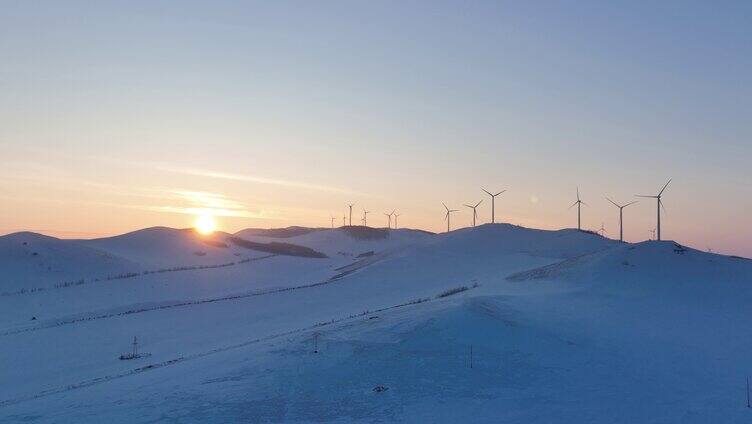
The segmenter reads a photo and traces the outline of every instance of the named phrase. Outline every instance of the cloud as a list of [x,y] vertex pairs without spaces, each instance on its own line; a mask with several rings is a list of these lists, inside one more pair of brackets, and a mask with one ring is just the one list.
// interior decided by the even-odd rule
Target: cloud
[[237,174],[188,168],[176,167],[164,165],[156,165],[156,168],[163,171],[203,177],[241,181],[263,184],[283,186],[287,187],[330,192],[337,193],[355,195],[359,195],[360,193],[343,188],[314,184],[303,182],[278,179],[241,174]]
[[168,190],[166,198],[176,201],[177,205],[151,206],[144,206],[143,209],[161,212],[176,213],[194,215],[207,215],[225,217],[264,218],[264,213],[249,211],[244,204],[228,198],[222,194],[203,192],[180,190]]

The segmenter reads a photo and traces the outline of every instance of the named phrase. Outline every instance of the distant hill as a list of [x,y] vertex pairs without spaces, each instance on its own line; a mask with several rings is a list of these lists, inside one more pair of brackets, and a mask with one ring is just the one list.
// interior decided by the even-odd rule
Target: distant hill
[[[331,229],[304,229],[300,227],[289,227],[293,229],[284,234],[300,233],[286,238],[286,242],[307,247],[325,254],[330,257],[343,256],[350,256],[354,257],[370,251],[379,252],[426,241],[432,237],[431,233],[418,230],[403,229],[393,230],[360,226],[348,226]],[[238,231],[234,236],[247,240],[257,242],[275,242],[275,237],[260,235],[256,229]],[[286,231],[286,228],[279,231]]]
[[269,229],[251,228],[241,230],[235,234],[240,237],[249,236],[259,236],[273,238],[289,238],[304,235],[313,232],[324,230],[323,228],[312,228],[296,226],[292,226],[284,228]]
[[2,274],[0,281],[0,292],[12,292],[25,288],[45,286],[77,280],[85,276],[102,276],[114,275],[138,269],[138,264],[112,253],[84,245],[72,240],[63,240],[31,232],[20,232],[0,237],[0,267]]
[[227,243],[226,239],[229,235],[227,233],[217,232],[209,236],[200,235],[192,229],[178,229],[163,227],[152,227],[112,237],[78,241],[83,245],[112,253],[139,264],[145,269],[201,264],[213,264],[230,262],[237,259],[238,254],[248,254],[245,250]]
[[229,240],[236,245],[258,251],[281,255],[294,256],[313,258],[326,258],[327,256],[308,247],[295,245],[296,244],[277,242],[263,243],[250,241],[237,237],[230,237]]

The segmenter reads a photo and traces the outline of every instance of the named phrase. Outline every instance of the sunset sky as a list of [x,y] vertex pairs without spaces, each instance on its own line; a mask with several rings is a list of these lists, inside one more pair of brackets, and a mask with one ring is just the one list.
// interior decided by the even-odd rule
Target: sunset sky
[[[583,226],[618,236],[618,211],[605,197],[628,203],[637,194],[655,194],[670,177],[673,181],[665,193],[664,236],[700,249],[752,257],[752,2],[573,2],[405,2],[401,1],[285,2],[46,2],[6,1],[0,13],[0,234],[29,230],[61,237],[100,237],[152,226],[188,227],[202,214],[214,215],[220,230],[233,231],[248,227],[329,226],[331,213],[340,225],[348,202],[354,202],[358,220],[364,207],[370,210],[369,226],[386,226],[385,212],[398,209],[400,227],[445,230],[443,203],[463,211],[453,216],[453,226],[470,226],[473,215],[462,204],[485,200],[478,211],[481,222],[489,221],[490,203],[481,189],[509,191],[497,199],[497,220],[546,229],[576,226],[575,192],[578,185],[583,199]],[[646,240],[655,224],[655,201],[644,199],[625,210],[625,236],[628,241]]]

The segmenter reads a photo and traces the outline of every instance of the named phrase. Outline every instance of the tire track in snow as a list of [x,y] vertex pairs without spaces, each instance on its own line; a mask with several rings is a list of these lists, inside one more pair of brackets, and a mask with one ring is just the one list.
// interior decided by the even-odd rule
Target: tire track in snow
[[[241,348],[278,338],[306,332],[318,328],[329,326],[365,316],[370,314],[382,312],[433,301],[431,298],[423,298],[373,310],[368,310],[342,318],[335,318],[329,321],[318,323],[314,325],[252,339],[246,341],[193,354],[157,362],[119,373],[94,378],[46,390],[36,393],[3,400],[0,400],[0,408],[53,395],[67,392],[88,387],[166,367],[224,352]],[[326,283],[316,283],[320,285]]]
[[141,313],[198,305],[241,299],[296,290],[307,289],[330,284],[338,281],[378,261],[367,261],[358,267],[349,268],[360,263],[358,262],[338,269],[343,271],[323,281],[293,286],[218,297],[170,303],[155,306],[138,308],[129,310],[63,320],[59,320],[46,324],[30,327],[13,329],[0,332],[0,337],[47,329],[79,323],[131,315]]

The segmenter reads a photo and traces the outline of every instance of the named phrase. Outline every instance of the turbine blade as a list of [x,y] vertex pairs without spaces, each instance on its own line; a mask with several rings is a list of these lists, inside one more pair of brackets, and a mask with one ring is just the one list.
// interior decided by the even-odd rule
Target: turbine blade
[[663,206],[663,202],[659,199],[659,205],[663,210],[664,214],[668,215],[667,214],[667,211],[664,205]]
[[482,199],[474,206],[477,207],[481,204],[483,200]]
[[474,208],[474,207],[470,205],[465,204],[463,205],[469,208]]
[[650,198],[658,198],[658,196],[648,195],[635,195],[635,197]]
[[589,205],[583,201],[580,201],[580,203],[584,205],[589,207]]
[[638,201],[634,201],[630,202],[626,204],[623,206],[621,207],[624,208],[631,205],[640,202]]
[[668,180],[668,181],[660,191],[658,195],[658,196],[662,196],[661,195],[667,187],[671,181],[671,179]]
[[619,205],[609,198],[607,196],[606,199],[617,207],[621,208],[622,206]]
[[579,192],[579,188],[577,185],[576,191],[577,189],[577,199],[579,202],[580,198]]
[[577,205],[579,201],[577,201],[573,203],[568,209],[570,209],[576,205]]
[[482,188],[482,192],[483,191],[492,196],[493,196],[493,194],[486,190]]
[[445,208],[446,210],[450,210],[449,209],[442,201],[442,204]]
[[494,195],[493,196],[495,197],[507,191],[508,190],[503,190],[499,192]]

